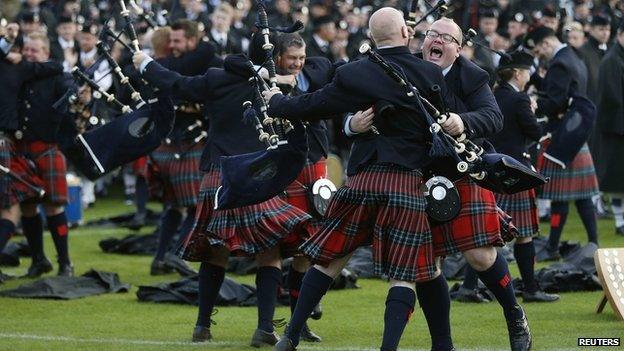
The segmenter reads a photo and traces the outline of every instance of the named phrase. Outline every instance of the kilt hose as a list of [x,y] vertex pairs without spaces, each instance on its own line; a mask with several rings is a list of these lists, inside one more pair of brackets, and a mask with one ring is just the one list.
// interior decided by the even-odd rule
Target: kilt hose
[[308,225],[311,217],[301,210],[287,203],[279,196],[258,204],[233,209],[214,211],[214,198],[220,183],[220,173],[218,165],[212,165],[210,170],[205,173],[201,183],[194,225],[190,233],[186,238],[179,252],[179,256],[188,261],[207,261],[209,257],[209,249],[213,246],[225,246],[233,255],[244,256],[253,256],[279,245],[282,257],[287,257],[300,254],[298,249],[302,242],[310,236],[311,230]]
[[476,248],[490,246],[503,246],[504,242],[502,238],[498,210],[493,192],[480,187],[470,177],[465,177],[453,183],[460,194],[461,209],[459,215],[451,221],[432,226],[433,242],[435,256],[446,256]]
[[591,198],[599,193],[597,179],[593,161],[588,145],[585,143],[579,152],[570,164],[565,169],[540,154],[537,161],[537,169],[543,175],[550,178],[549,182],[542,186],[538,197],[544,199],[549,199],[553,201],[568,201]]
[[130,164],[131,165],[133,174],[140,177],[147,178],[148,174],[148,156],[144,156],[137,159]]
[[314,163],[308,163],[304,168],[295,181],[288,186],[285,191],[285,198],[286,202],[313,216],[309,223],[312,232],[316,232],[320,229],[322,222],[322,218],[316,211],[310,201],[311,191],[313,184],[319,179],[327,177],[327,166],[325,157]]
[[149,155],[151,161],[148,178],[150,192],[155,198],[159,198],[177,208],[195,206],[197,202],[197,197],[202,179],[202,173],[200,170],[200,160],[202,152],[205,146],[205,141],[195,142],[191,140],[190,141],[173,144],[163,144]]
[[[0,135],[0,164],[10,169],[12,173],[16,174],[26,181],[36,186],[40,187],[44,186],[43,182],[36,172],[35,164],[30,160],[25,158],[23,155],[16,153],[15,146],[12,140],[5,136]],[[0,209],[7,209],[16,204],[29,200],[38,200],[39,196],[36,192],[30,189],[22,183],[13,179],[7,174],[0,172]]]
[[372,245],[373,251],[374,271],[377,276],[386,275],[393,279],[411,282],[431,280],[436,271],[430,226],[426,212],[426,201],[420,188],[423,182],[421,173],[390,164],[377,164],[368,166],[354,176],[350,177],[334,196],[326,213],[322,228],[301,246],[302,251],[315,263],[325,265],[334,260],[348,255],[359,247]]
[[[66,158],[59,149],[57,144],[40,141],[27,142],[19,140],[16,144],[16,150],[34,163],[36,173],[43,182],[43,187],[46,193],[42,200],[34,199],[43,202],[52,203],[56,205],[66,205],[68,201],[68,187],[66,178],[67,172],[67,165]],[[28,202],[32,200],[25,200]]]
[[510,195],[504,194],[495,194],[497,205],[512,218],[514,224],[517,229],[517,237],[533,237],[539,233],[539,219],[537,207],[537,198],[535,189],[529,190]]

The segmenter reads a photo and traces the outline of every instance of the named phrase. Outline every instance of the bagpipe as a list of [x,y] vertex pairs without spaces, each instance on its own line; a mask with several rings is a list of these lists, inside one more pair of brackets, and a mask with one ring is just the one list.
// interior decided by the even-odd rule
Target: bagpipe
[[[305,166],[308,149],[307,138],[304,125],[301,121],[292,122],[275,116],[268,116],[268,106],[262,95],[262,91],[279,89],[277,85],[276,68],[273,56],[274,45],[270,42],[270,31],[293,33],[304,27],[300,21],[287,28],[273,28],[269,26],[266,6],[263,1],[258,1],[258,22],[255,26],[260,30],[262,41],[262,47],[265,57],[260,67],[267,69],[269,76],[269,85],[262,79],[251,61],[249,62],[250,82],[254,90],[255,101],[244,101],[245,112],[243,118],[254,126],[258,133],[260,141],[265,144],[267,150],[232,156],[222,157],[220,161],[221,173],[221,184],[215,195],[214,203],[217,210],[235,208],[259,203],[270,199],[283,192],[286,187],[294,181]],[[261,121],[258,115],[263,116]]]
[[[72,69],[72,74],[75,80],[90,87],[93,91],[93,98],[101,99],[119,111],[122,115],[99,127],[76,135],[63,152],[84,176],[92,180],[96,179],[110,172],[123,165],[147,154],[156,149],[171,131],[175,117],[172,100],[168,97],[155,91],[155,97],[145,102],[123,73],[120,67],[108,51],[109,47],[102,40],[98,45],[98,50],[101,56],[98,60],[107,60],[112,68],[108,74],[114,73],[119,77],[121,84],[129,89],[134,108],[127,105],[118,100],[114,95],[102,90],[98,84],[89,76],[89,72],[84,72],[77,68]],[[76,110],[76,94],[70,91],[53,106],[60,112],[69,113]],[[122,10],[121,14],[126,20],[126,30],[131,41],[131,48],[135,51],[139,50],[138,40],[123,0],[119,0]],[[118,35],[116,40],[121,41]]]
[[419,19],[417,19],[418,5],[418,0],[413,0],[411,4],[410,10],[408,16],[409,18],[406,22],[406,24],[414,29],[421,23],[426,20],[433,15],[438,20],[444,13],[448,11],[448,8],[445,0],[440,0]]
[[370,61],[378,65],[384,72],[404,89],[407,96],[413,100],[417,108],[424,113],[431,137],[431,147],[429,153],[432,170],[440,175],[435,176],[426,184],[428,188],[425,192],[428,202],[427,213],[436,221],[443,222],[455,217],[460,210],[459,195],[453,184],[444,173],[451,163],[457,172],[470,176],[479,186],[498,193],[511,194],[531,189],[546,183],[546,179],[520,162],[507,155],[492,153],[486,153],[482,147],[469,140],[464,133],[458,136],[451,136],[443,130],[440,124],[445,123],[449,115],[445,107],[440,87],[436,85],[431,87],[431,95],[442,111],[421,95],[417,88],[410,82],[400,67],[395,66],[388,62],[380,55],[372,50],[370,46],[366,44],[360,48],[360,53],[368,57]]
[[6,167],[1,164],[0,165],[0,171],[1,173],[5,173],[7,175],[11,178],[27,187],[29,189],[37,193],[40,198],[44,198],[42,197],[45,196],[46,192],[44,189],[34,184],[33,184],[11,170],[8,166],[8,164]]

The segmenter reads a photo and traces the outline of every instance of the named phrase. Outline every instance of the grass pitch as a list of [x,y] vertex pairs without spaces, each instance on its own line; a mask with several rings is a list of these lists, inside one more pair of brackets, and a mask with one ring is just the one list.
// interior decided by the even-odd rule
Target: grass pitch
[[[82,229],[73,229],[70,234],[70,252],[78,275],[92,268],[119,273],[122,282],[133,284],[130,293],[104,295],[69,301],[0,298],[0,350],[253,350],[248,344],[256,324],[256,308],[234,307],[220,308],[215,318],[217,325],[212,327],[214,343],[192,344],[190,340],[196,316],[196,307],[167,304],[139,303],[135,295],[138,285],[177,280],[177,275],[150,277],[149,272],[151,257],[105,254],[98,247],[99,240],[109,237],[121,237],[129,233],[123,229]],[[378,350],[383,326],[383,314],[387,283],[380,280],[362,280],[358,282],[362,289],[330,292],[323,301],[324,315],[320,321],[310,321],[311,328],[325,339],[319,344],[301,343],[299,350]],[[604,314],[594,314],[602,292],[564,294],[559,302],[548,304],[524,304],[534,336],[534,350],[566,350],[577,349],[577,337],[624,337],[624,323],[618,321],[608,305]],[[504,318],[497,303],[477,305],[453,302],[451,313],[454,342],[458,350],[504,350],[509,348]],[[428,350],[430,346],[428,331],[421,311],[417,309],[406,329],[401,344],[401,350]],[[98,200],[95,208],[86,211],[86,220],[127,212],[133,208],[123,206],[121,198]],[[621,247],[624,243],[624,237],[615,237],[612,220],[600,220],[599,225],[600,247]],[[572,213],[562,239],[586,242],[584,230],[577,216]],[[19,268],[2,268],[5,273],[22,276],[31,262],[24,258]],[[46,254],[52,259],[56,256],[50,235],[45,233]],[[16,287],[28,280],[16,279],[0,286],[2,290]],[[276,312],[276,318],[289,318],[289,309],[281,306]],[[235,280],[253,284],[253,276],[233,276]],[[518,276],[517,266],[511,263],[512,275]],[[142,232],[147,233],[153,228],[145,228]],[[544,225],[542,233],[549,233]]]

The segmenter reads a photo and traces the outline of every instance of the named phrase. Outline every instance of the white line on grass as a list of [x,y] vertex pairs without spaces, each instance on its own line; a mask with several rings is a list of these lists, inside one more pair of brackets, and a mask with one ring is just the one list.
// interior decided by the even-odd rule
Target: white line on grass
[[[234,347],[247,348],[250,346],[245,343],[218,341],[213,341],[206,343],[178,342],[174,341],[143,340],[112,338],[82,338],[63,336],[55,336],[37,335],[21,333],[0,333],[0,339],[5,338],[27,340],[82,343],[95,344],[139,345],[164,346],[208,347],[211,345],[223,347]],[[304,351],[323,351],[327,350],[338,351],[377,351],[377,348],[347,347],[310,346],[301,343],[297,349]],[[427,349],[400,348],[404,351],[422,351]],[[474,351],[485,350],[483,349],[468,349]]]

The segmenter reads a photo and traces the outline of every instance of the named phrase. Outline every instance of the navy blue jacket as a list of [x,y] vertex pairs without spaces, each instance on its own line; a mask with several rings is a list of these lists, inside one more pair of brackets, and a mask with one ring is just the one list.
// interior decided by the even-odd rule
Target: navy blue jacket
[[[413,98],[408,97],[403,89],[385,73],[379,66],[367,59],[363,59],[343,65],[337,69],[332,82],[316,92],[291,98],[279,94],[272,98],[269,105],[269,115],[306,120],[313,120],[341,113],[354,112],[366,109],[382,102],[390,103],[403,112],[391,118],[378,118],[376,122],[380,135],[369,133],[358,135],[354,140],[347,173],[352,176],[364,165],[374,163],[389,163],[412,169],[420,168],[431,162],[428,156],[430,136],[423,112],[416,107]],[[425,97],[430,97],[428,93],[431,86],[436,85],[443,87],[444,97],[448,94],[440,68],[434,64],[423,61],[410,53],[406,46],[378,50],[380,54],[388,61],[401,67],[409,79]]]
[[523,92],[517,92],[512,86],[507,83],[501,83],[494,93],[497,102],[504,116],[504,125],[502,131],[495,135],[489,138],[489,140],[498,152],[508,155],[530,166],[531,162],[528,156],[528,150],[527,146],[530,141],[539,141],[542,132],[537,120],[530,107],[530,100],[527,94]]

